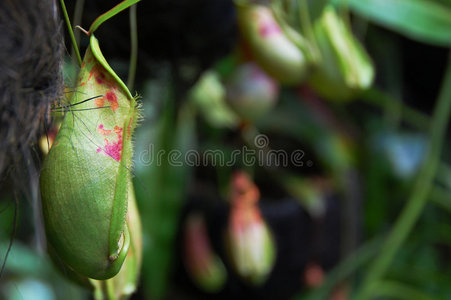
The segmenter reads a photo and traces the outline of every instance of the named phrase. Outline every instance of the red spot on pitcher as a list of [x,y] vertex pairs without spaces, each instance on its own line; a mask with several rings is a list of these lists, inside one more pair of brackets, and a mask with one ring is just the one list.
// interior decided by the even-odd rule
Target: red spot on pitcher
[[113,92],[107,92],[105,96],[107,100],[110,104],[112,110],[115,111],[116,111],[119,106],[118,103],[116,94]]

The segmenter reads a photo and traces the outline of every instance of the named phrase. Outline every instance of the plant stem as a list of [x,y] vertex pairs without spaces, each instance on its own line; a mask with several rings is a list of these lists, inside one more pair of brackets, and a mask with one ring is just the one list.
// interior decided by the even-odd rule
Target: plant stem
[[[429,116],[410,107],[406,105],[399,101],[399,108],[402,112],[402,117],[406,123],[410,125],[423,130],[428,129],[430,125],[430,121]],[[361,94],[359,99],[367,103],[378,106],[385,109],[393,102],[397,101],[388,95],[379,90],[375,88],[371,88],[370,90]]]
[[[75,25],[80,25],[83,13],[83,11],[85,0],[77,0],[75,5],[74,12],[73,21]],[[79,49],[80,43],[80,31],[76,31],[74,32],[75,42],[75,47],[72,48],[71,55],[73,58],[76,54],[75,53],[75,48]]]
[[413,299],[420,300],[431,300],[436,299],[410,286],[406,285],[402,283],[391,281],[383,281],[378,284],[374,292],[377,296],[392,299],[400,299],[409,300]]
[[64,16],[67,27],[71,40],[73,48],[76,54],[79,65],[80,67],[82,63],[82,61],[81,56],[78,48],[77,45],[72,27],[66,8],[64,1],[65,0],[60,0],[60,3]]
[[137,25],[136,8],[136,4],[130,7],[130,29],[131,41],[130,39],[131,45],[131,52],[129,70],[127,81],[127,85],[128,89],[132,92],[135,78],[137,62],[138,52],[138,40]]
[[299,5],[299,15],[301,26],[302,33],[303,33],[309,43],[306,44],[310,47],[308,49],[309,53],[308,54],[312,60],[312,62],[317,63],[321,58],[321,53],[319,49],[318,43],[315,36],[312,22],[309,14],[309,10],[307,0],[300,0]]
[[443,185],[449,190],[451,190],[451,167],[447,164],[444,162],[442,162],[439,167],[437,171],[437,175],[436,178],[437,182]]
[[431,202],[445,210],[451,213],[451,195],[449,189],[448,189],[435,185],[431,191],[431,194],[429,198]]
[[300,0],[299,3],[299,17],[302,29],[303,32],[306,37],[312,44],[315,48],[315,50],[319,50],[318,49],[314,32],[313,27],[309,13],[308,7],[307,0]]
[[124,0],[112,8],[95,19],[93,23],[91,25],[89,29],[89,34],[93,34],[98,28],[101,24],[108,20],[117,14],[128,8],[141,0]]
[[107,280],[103,281],[104,285],[105,285],[106,293],[107,296],[105,300],[118,300],[118,299],[115,294],[114,288],[114,284],[113,280]]
[[360,290],[355,299],[367,299],[371,297],[371,293],[383,276],[389,267],[397,252],[411,231],[426,203],[431,189],[434,177],[439,165],[443,141],[445,137],[447,125],[451,109],[451,55],[448,61],[448,65],[434,112],[432,122],[430,128],[430,141],[426,158],[423,163],[416,182],[409,199],[405,207],[396,222],[393,229],[384,243],[380,253],[369,268],[367,276]]
[[367,263],[377,253],[380,248],[381,237],[377,237],[370,241],[367,242],[341,262],[332,271],[328,273],[326,279],[319,288],[313,291],[304,298],[307,300],[315,300],[328,299],[334,288],[341,282],[345,280],[350,276],[363,265]]

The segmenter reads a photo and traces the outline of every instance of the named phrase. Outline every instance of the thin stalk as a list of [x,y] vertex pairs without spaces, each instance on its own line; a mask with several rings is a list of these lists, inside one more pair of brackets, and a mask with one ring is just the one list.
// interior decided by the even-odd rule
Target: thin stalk
[[94,290],[92,295],[95,300],[103,300],[105,299],[105,295],[103,289],[103,281],[96,280],[88,278],[89,281],[93,287]]
[[76,54],[79,65],[81,68],[82,61],[80,53],[78,48],[77,45],[72,27],[66,8],[64,1],[65,0],[60,0],[60,4],[62,9],[67,27],[71,40],[73,48]]
[[449,190],[440,186],[435,185],[431,191],[430,200],[431,202],[445,210],[451,213],[451,194]]
[[138,50],[138,40],[137,25],[136,8],[136,4],[130,7],[130,29],[131,41],[130,39],[131,47],[131,52],[129,70],[127,81],[127,88],[132,92],[134,83],[136,71],[137,64]]
[[313,27],[309,13],[308,4],[307,5],[307,0],[300,0],[299,5],[299,15],[302,31],[305,36],[310,43],[311,51],[314,52],[309,54],[312,56],[314,62],[317,62],[320,58],[320,53],[318,44],[316,40]]
[[374,291],[374,296],[382,297],[386,297],[390,299],[394,299],[409,300],[413,299],[420,300],[433,300],[437,298],[430,296],[415,288],[398,282],[390,281],[383,281],[378,284]]
[[[85,0],[77,0],[75,5],[74,12],[73,21],[75,25],[80,25],[83,13],[84,6]],[[80,31],[75,31],[74,34],[76,44],[75,44],[77,49],[79,49],[80,43]],[[75,47],[73,47],[71,53],[72,58],[76,55],[75,52]]]
[[118,299],[115,294],[114,288],[114,284],[113,280],[106,280],[102,282],[106,285],[105,286],[107,297],[105,300],[118,300]]
[[368,242],[363,245],[352,254],[345,259],[330,272],[327,275],[326,279],[321,286],[307,295],[304,299],[309,300],[317,300],[328,299],[333,290],[338,284],[342,282],[348,278],[355,272],[369,261],[373,257],[377,254],[380,248],[381,238],[377,237],[372,240]]
[[[405,122],[412,126],[422,130],[429,129],[431,121],[427,115],[412,108],[399,101],[399,105],[402,112],[402,117]],[[375,88],[371,88],[371,89],[361,94],[359,98],[360,100],[370,104],[378,106],[383,109],[386,109],[389,104],[393,102],[397,101],[390,96],[379,90]]]
[[442,162],[439,167],[437,171],[437,175],[436,178],[437,182],[447,187],[448,190],[451,190],[451,167],[447,164],[443,162]]
[[434,178],[438,168],[447,126],[451,110],[451,55],[448,61],[448,65],[434,112],[432,122],[430,128],[430,142],[426,158],[421,168],[416,182],[409,199],[401,214],[398,218],[392,230],[383,245],[379,255],[369,268],[367,276],[360,290],[355,299],[369,299],[374,288],[383,277],[394,258],[397,252],[408,236],[426,204],[430,192],[432,187]]
[[98,27],[106,21],[110,19],[114,16],[133,5],[134,4],[140,1],[141,0],[124,0],[112,8],[95,19],[93,23],[91,25],[89,29],[89,33],[90,35],[94,33],[98,28]]
[[398,97],[395,101],[390,102],[386,102],[386,106],[384,109],[384,117],[385,121],[391,128],[396,129],[398,128],[402,120],[402,102],[401,102]]
[[308,40],[316,46],[316,41],[314,33],[313,28],[309,14],[307,0],[300,0],[299,3],[299,17],[301,25],[302,30]]
[[305,37],[298,33],[296,30],[292,29],[288,22],[286,21],[287,17],[281,6],[283,2],[277,1],[271,5],[271,9],[276,20],[278,24],[282,31],[290,41],[303,51],[308,51],[304,53],[310,56],[313,61],[315,53],[312,53],[310,44],[305,38]]

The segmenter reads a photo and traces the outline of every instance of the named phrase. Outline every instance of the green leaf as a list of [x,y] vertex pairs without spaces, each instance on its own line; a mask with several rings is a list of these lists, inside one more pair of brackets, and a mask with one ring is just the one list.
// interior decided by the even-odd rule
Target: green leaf
[[[172,91],[168,88],[156,98],[164,98],[161,104],[161,114],[157,122],[153,121],[151,126],[142,126],[141,129],[146,131],[147,136],[154,134],[149,144],[153,147],[150,154],[151,161],[146,162],[147,167],[141,169],[138,175],[138,182],[145,185],[146,189],[137,189],[138,202],[142,208],[142,215],[144,235],[147,239],[144,244],[143,279],[145,283],[145,288],[149,298],[154,299],[161,299],[165,297],[169,282],[169,277],[173,259],[174,244],[178,223],[180,209],[185,198],[185,192],[191,169],[182,159],[187,151],[193,147],[195,138],[194,114],[188,101],[180,109],[177,116]],[[170,162],[170,151],[175,151],[181,155],[179,160]],[[165,87],[173,86],[165,80]],[[146,159],[140,158],[141,163]]]
[[369,241],[368,241],[353,253],[343,260],[328,273],[326,279],[319,287],[312,291],[308,295],[301,297],[293,297],[297,300],[305,299],[310,300],[317,300],[328,299],[333,290],[339,283],[344,281],[370,261],[377,253],[380,248],[381,237],[376,237]]
[[94,21],[90,27],[89,32],[91,34],[104,22],[108,20],[117,14],[126,9],[132,5],[140,1],[141,0],[125,0],[114,7],[108,11],[101,15]]
[[[44,285],[51,290],[54,297],[50,299],[63,299],[80,300],[88,298],[85,290],[61,277],[61,273],[58,273],[45,255],[39,255],[34,248],[21,243],[21,241],[16,239],[14,243],[6,264],[1,281],[0,287],[2,299],[37,299],[38,295],[26,297],[25,293],[31,291],[22,284],[32,281],[37,281]],[[9,246],[9,242],[2,241],[0,244],[0,253],[4,254]],[[32,289],[31,292],[37,293],[42,290]],[[47,296],[45,299],[49,299]]]
[[280,173],[282,174],[278,174],[277,179],[280,185],[286,190],[288,194],[297,199],[304,208],[311,216],[320,217],[325,214],[326,206],[325,200],[327,195],[328,190],[322,190],[319,184],[315,184],[315,179],[300,176],[288,173],[284,174]]
[[399,282],[386,280],[375,284],[372,296],[382,297],[386,297],[390,299],[401,299],[408,300],[412,299],[423,300],[432,300],[437,298],[431,296],[416,288]]
[[286,92],[281,95],[280,103],[264,118],[257,123],[257,125],[260,131],[292,138],[312,148],[322,167],[327,170],[339,173],[346,169],[354,163],[355,158],[352,142],[348,139],[340,132],[323,121],[324,117],[318,114],[318,110],[313,109],[308,101],[299,101],[296,94],[290,92]]
[[360,15],[375,23],[400,33],[412,39],[425,43],[446,47],[451,46],[451,4],[448,0],[447,6],[444,1],[439,2],[428,0],[334,0],[333,2],[344,5],[348,4],[350,9],[355,13]]

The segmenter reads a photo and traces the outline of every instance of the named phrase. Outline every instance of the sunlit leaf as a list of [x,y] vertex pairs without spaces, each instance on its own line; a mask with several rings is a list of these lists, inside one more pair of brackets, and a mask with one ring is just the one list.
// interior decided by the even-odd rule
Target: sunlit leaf
[[334,0],[333,2],[345,5],[347,4],[352,11],[378,24],[405,35],[410,38],[426,43],[442,46],[451,46],[451,2],[424,0]]

